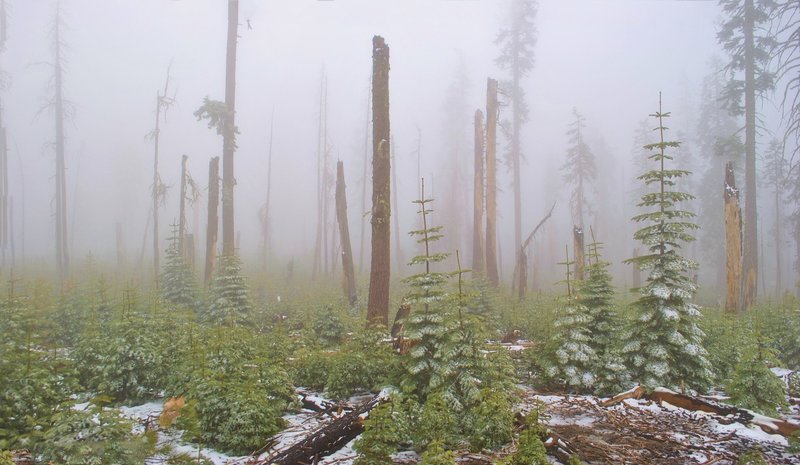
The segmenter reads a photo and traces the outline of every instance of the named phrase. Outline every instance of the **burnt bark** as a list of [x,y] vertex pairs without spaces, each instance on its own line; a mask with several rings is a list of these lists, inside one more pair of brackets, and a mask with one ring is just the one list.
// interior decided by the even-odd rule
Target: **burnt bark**
[[390,199],[390,160],[389,151],[390,131],[389,108],[389,48],[382,37],[374,36],[373,44],[373,172],[371,260],[367,321],[367,325],[379,325],[388,326],[388,314],[390,275]]

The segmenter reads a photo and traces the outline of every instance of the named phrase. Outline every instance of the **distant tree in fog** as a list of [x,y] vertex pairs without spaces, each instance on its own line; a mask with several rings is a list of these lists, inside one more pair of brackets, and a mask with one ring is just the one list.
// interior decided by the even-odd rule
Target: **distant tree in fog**
[[511,0],[510,24],[499,32],[495,42],[500,48],[500,54],[495,61],[499,67],[510,72],[510,79],[501,83],[501,91],[510,101],[512,114],[509,128],[507,123],[502,126],[510,141],[508,157],[513,176],[514,206],[514,250],[519,250],[522,242],[521,217],[521,159],[520,134],[522,125],[529,120],[529,111],[521,81],[534,67],[534,48],[536,44],[536,31],[534,23],[537,12],[537,2],[533,0]]
[[749,308],[755,301],[757,294],[758,262],[756,160],[757,115],[756,100],[774,87],[774,76],[768,69],[770,53],[774,46],[774,38],[767,31],[772,7],[774,6],[774,0],[719,0],[726,16],[718,33],[719,42],[729,55],[730,59],[725,69],[731,75],[723,96],[726,107],[735,115],[745,115],[745,187],[743,293],[744,307]]
[[567,150],[565,163],[561,166],[564,181],[571,186],[570,203],[572,211],[573,224],[582,229],[584,228],[584,218],[592,213],[592,207],[587,194],[596,177],[596,167],[594,154],[586,143],[582,132],[585,127],[585,118],[579,113],[577,109],[573,108],[573,121],[568,125],[567,135],[569,139],[569,146]]

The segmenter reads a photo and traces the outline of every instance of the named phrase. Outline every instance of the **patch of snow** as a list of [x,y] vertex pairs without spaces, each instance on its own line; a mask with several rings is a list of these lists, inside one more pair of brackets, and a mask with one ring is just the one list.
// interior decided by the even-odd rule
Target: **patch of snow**
[[545,423],[550,426],[566,425],[587,426],[591,426],[595,422],[595,418],[591,416],[581,416],[567,417],[556,414],[551,414],[549,420]]
[[345,445],[343,448],[331,455],[321,458],[319,462],[320,465],[351,465],[357,456],[357,454],[353,448],[353,446],[358,437],[356,437]]
[[123,406],[119,407],[121,414],[125,417],[130,419],[143,421],[151,417],[159,416],[163,409],[163,405],[161,401],[153,401],[137,406]]
[[780,435],[767,433],[757,426],[751,426],[749,427],[735,422],[729,425],[721,424],[712,419],[713,429],[724,434],[735,432],[737,436],[746,437],[759,442],[780,444],[784,446],[788,445],[786,438]]

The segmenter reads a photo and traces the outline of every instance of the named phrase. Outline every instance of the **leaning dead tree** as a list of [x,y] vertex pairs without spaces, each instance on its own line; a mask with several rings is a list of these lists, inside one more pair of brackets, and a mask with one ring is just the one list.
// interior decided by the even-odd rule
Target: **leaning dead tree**
[[355,306],[357,299],[353,260],[348,221],[347,216],[347,205],[345,192],[346,188],[344,176],[343,161],[338,161],[337,166],[336,195],[336,214],[339,227],[339,234],[341,238],[342,250],[341,254],[343,274],[343,286],[345,295],[351,306]]
[[153,241],[154,273],[155,281],[157,284],[160,271],[159,260],[160,255],[159,232],[159,205],[164,203],[166,192],[166,187],[161,180],[158,169],[159,161],[160,123],[163,115],[166,119],[166,113],[169,107],[173,105],[176,100],[167,96],[170,80],[170,68],[168,66],[163,93],[157,91],[156,107],[155,112],[155,126],[148,136],[154,143],[153,174],[153,179],[151,187],[152,205]]
[[499,285],[499,280],[497,256],[497,204],[496,200],[497,190],[496,145],[497,123],[498,115],[497,80],[489,78],[487,84],[486,137],[486,241],[486,273],[490,284],[496,287]]
[[381,36],[373,36],[373,87],[372,91],[373,135],[373,185],[371,221],[372,228],[371,245],[371,264],[368,302],[367,325],[377,325],[388,326],[388,313],[390,278],[390,199],[390,155],[389,151],[390,131],[389,106],[389,48]]
[[726,252],[726,297],[725,312],[741,312],[744,308],[741,298],[742,272],[742,225],[741,210],[739,202],[739,191],[736,187],[733,166],[732,162],[727,162],[725,168],[725,176],[723,197],[724,203],[725,236]]
[[216,248],[219,222],[218,215],[219,193],[219,157],[213,157],[209,164],[208,199],[207,231],[206,236],[206,258],[205,265],[204,282],[207,287],[210,283],[214,274],[214,267],[216,259]]
[[518,292],[518,299],[522,300],[525,296],[527,289],[527,278],[528,274],[527,269],[527,262],[528,262],[526,250],[538,231],[552,215],[556,204],[554,203],[551,208],[545,216],[540,221],[522,244],[517,256],[517,262],[515,268],[515,274],[516,282],[515,286]]
[[479,108],[475,111],[474,124],[474,193],[473,200],[473,230],[472,271],[474,276],[483,276],[485,267],[483,228],[484,196],[484,141],[483,114]]

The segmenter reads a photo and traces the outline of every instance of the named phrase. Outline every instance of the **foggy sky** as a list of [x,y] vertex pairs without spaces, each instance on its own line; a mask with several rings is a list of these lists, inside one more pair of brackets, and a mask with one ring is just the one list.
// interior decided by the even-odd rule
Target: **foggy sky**
[[[283,259],[305,257],[313,246],[315,226],[315,183],[319,83],[323,67],[328,78],[329,136],[333,156],[345,162],[353,249],[358,250],[365,116],[373,34],[383,35],[391,49],[390,96],[392,133],[397,145],[396,162],[401,230],[414,229],[417,127],[422,133],[422,176],[433,178],[434,196],[447,171],[444,160],[449,142],[442,137],[447,89],[456,79],[460,61],[466,71],[464,173],[472,180],[472,113],[485,105],[486,77],[506,78],[493,62],[499,51],[493,39],[507,21],[507,1],[365,0],[241,0],[237,74],[237,123],[240,133],[236,155],[236,228],[243,233],[242,254],[246,263],[260,245],[257,211],[266,198],[266,160],[270,115],[275,115],[272,215],[275,248]],[[138,257],[149,209],[153,150],[145,135],[153,129],[156,92],[163,88],[167,67],[171,64],[171,89],[177,100],[161,127],[161,177],[171,188],[161,216],[162,239],[176,219],[181,154],[189,155],[189,172],[205,188],[209,157],[221,155],[223,140],[192,115],[206,97],[223,100],[227,1],[221,0],[62,0],[66,54],[65,95],[75,106],[74,118],[67,124],[67,184],[73,264],[90,251],[98,257],[114,257],[114,224],[123,223],[128,258]],[[722,54],[714,36],[720,12],[715,2],[618,0],[596,1],[541,0],[539,4],[534,70],[523,82],[532,116],[523,129],[523,235],[527,235],[553,200],[559,198],[558,228],[569,223],[566,189],[553,174],[563,162],[567,145],[565,133],[574,106],[586,117],[588,141],[603,166],[620,179],[635,177],[630,158],[634,130],[639,121],[657,109],[659,91],[663,93],[666,110],[674,111],[673,127],[693,125],[694,100],[712,54]],[[24,172],[26,255],[52,261],[54,170],[52,111],[41,110],[53,93],[48,84],[52,71],[51,27],[55,16],[55,0],[11,0],[7,46],[0,59],[9,87],[2,95],[10,145],[11,192],[15,199],[15,234],[20,248],[22,184],[19,173]],[[508,171],[500,169],[500,238],[504,254],[511,253],[513,216]],[[200,203],[199,225],[188,213],[189,228],[205,235],[205,191]],[[607,194],[622,199],[623,187],[612,179],[602,184],[619,190]],[[150,259],[151,239],[147,238],[145,258]],[[499,137],[498,153],[506,143]]]

